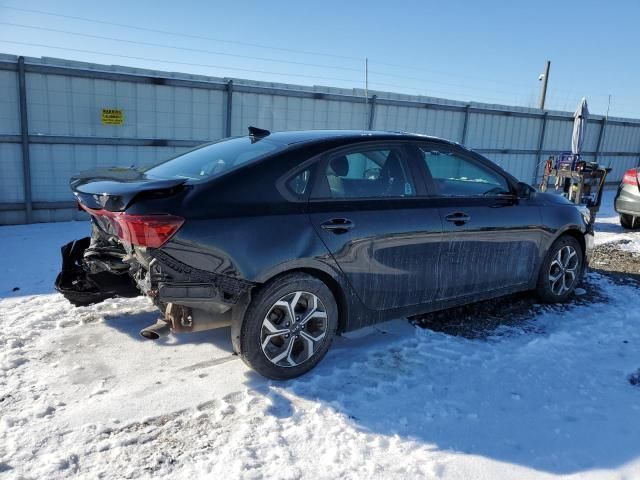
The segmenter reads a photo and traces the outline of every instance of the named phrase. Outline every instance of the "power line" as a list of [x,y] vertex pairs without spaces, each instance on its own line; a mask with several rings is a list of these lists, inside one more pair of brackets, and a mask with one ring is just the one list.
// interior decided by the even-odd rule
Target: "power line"
[[361,68],[346,67],[295,61],[275,59],[276,58],[261,57],[223,52],[204,49],[185,47],[158,43],[124,39],[100,35],[76,32],[65,30],[39,26],[0,21],[0,24],[23,28],[60,33],[77,36],[113,41],[130,44],[134,44],[178,50],[199,53],[203,53],[255,60],[314,67],[335,69],[348,71],[361,72]]
[[[48,45],[35,43],[4,40],[0,40],[1,43],[47,48],[59,50],[100,55],[104,56],[146,61],[167,64],[171,64],[200,67],[235,70],[251,73],[256,73],[285,76],[291,76],[316,79],[334,81],[359,83],[359,80],[298,74],[293,74],[241,68],[237,67],[230,67],[219,65],[188,62],[175,61],[153,58],[110,53],[93,50]],[[404,85],[392,84],[381,82],[374,82],[375,85],[384,86],[394,88],[417,91],[426,96],[425,92],[425,88],[417,88]],[[460,97],[460,95],[452,92],[430,90],[434,93],[455,97]],[[504,99],[488,97],[482,97],[485,99],[492,99],[504,103]]]
[[55,46],[35,43],[4,40],[0,40],[1,43],[56,49],[59,50],[93,54],[137,60],[141,60],[169,64],[222,69],[264,74],[284,76],[291,76],[316,79],[335,81],[360,83],[360,80],[339,78],[310,75],[278,72],[249,69],[211,64],[205,64],[188,62],[174,61],[144,57],[111,53],[92,50]]
[[[114,57],[170,64],[232,70],[236,70],[251,73],[256,73],[285,76],[291,76],[316,79],[334,81],[350,82],[359,83],[359,80],[298,74],[293,74],[233,67],[229,67],[220,65],[175,61],[129,55],[117,54],[92,50],[48,45],[35,43],[4,40],[0,40],[0,43],[4,43],[55,49],[59,50],[93,54]],[[381,82],[375,82],[372,84],[389,87],[420,92],[425,92],[425,88],[417,88],[404,85],[392,84]],[[438,93],[455,97],[460,97],[460,95],[452,92],[430,90],[434,93]],[[504,103],[504,99],[488,97],[482,97],[485,99],[491,99]]]
[[[221,65],[196,63],[190,62],[175,61],[146,57],[118,54],[93,50],[48,45],[36,43],[4,40],[0,40],[0,43],[4,43],[37,47],[50,48],[58,50],[100,55],[110,57],[114,57],[137,60],[141,60],[166,64],[171,64],[200,67],[234,70],[251,73],[255,73],[284,76],[290,76],[323,80],[347,82],[359,83],[360,80],[299,74],[293,74],[235,67],[229,67]],[[392,83],[380,82],[375,81],[371,85],[377,85],[381,87],[386,87],[419,92],[420,95],[429,96],[424,92],[429,91],[433,94],[438,94],[451,97],[461,97],[470,98],[460,94],[448,91],[436,90],[424,87],[420,88]],[[502,98],[475,95],[475,97],[487,100],[494,100],[498,103],[504,103],[506,99]]]
[[[54,46],[35,43],[1,40],[0,43],[30,46],[85,53],[114,57],[162,63],[167,64],[174,64],[190,66],[235,70],[253,73],[257,73],[287,76],[292,76],[318,79],[359,83],[359,80],[306,75],[300,74],[291,74],[259,70],[247,69],[217,65],[186,62],[174,61],[129,55],[116,54],[91,50]],[[427,89],[432,93],[427,95],[424,88],[417,88],[404,85],[392,84],[381,82],[374,82],[370,85],[376,85],[415,91],[424,96],[430,96],[434,93],[444,95],[450,97],[463,97],[470,101],[485,100],[495,100],[495,103],[507,103],[504,98],[500,98],[483,96],[474,96],[473,99],[457,93]],[[623,111],[631,113],[633,110],[616,108],[617,111]]]
[[[84,37],[118,42],[178,50],[239,58],[305,66],[360,72],[362,69],[347,67],[317,64],[313,63],[283,60],[222,52],[196,48],[184,47],[158,43],[118,38],[100,35],[77,32],[66,30],[0,21],[0,25],[5,25],[17,27]],[[422,82],[477,91],[478,90],[497,93],[502,93],[506,90],[496,90],[483,87],[455,84],[433,80],[421,77],[414,77],[376,71],[369,72],[384,77],[389,77]],[[398,86],[386,83],[386,85],[393,86]],[[381,85],[385,85],[381,82],[376,82]],[[517,93],[511,91],[508,93]],[[517,92],[518,95],[523,92]]]
[[[330,57],[359,62],[362,62],[364,57],[356,57],[313,51],[307,51],[252,43],[232,40],[228,40],[206,36],[151,28],[79,16],[69,15],[34,9],[9,6],[0,4],[0,8],[5,8],[17,11],[82,21],[87,22],[113,26],[147,32],[151,32],[179,37],[197,39],[264,49],[281,51],[300,54]],[[433,73],[442,75],[472,78],[488,80],[494,83],[500,83],[507,84],[521,88],[523,87],[515,83],[493,78],[483,77],[457,73],[446,72],[439,70],[428,69],[414,65],[411,66],[379,61],[369,58],[371,63],[394,67],[395,68],[404,68],[413,70]]]
[[258,48],[277,50],[293,53],[331,57],[357,61],[361,62],[362,58],[311,51],[300,50],[282,47],[268,46],[247,42],[228,40],[205,36],[151,28],[134,25],[89,18],[85,17],[62,14],[32,9],[16,7],[0,4],[0,8],[4,8],[13,10],[76,20],[133,29],[141,31],[157,33],[168,35],[232,44]]
[[[62,14],[33,9],[10,6],[0,4],[0,8],[23,12],[82,21],[167,35],[239,45],[256,48],[309,55],[321,56],[353,61],[362,62],[362,58],[350,56],[280,47],[224,39],[173,31],[157,29],[78,16]],[[157,44],[149,42],[137,42],[74,32],[70,32],[42,27],[23,26],[27,28],[40,28],[44,30],[105,39],[145,45],[179,49],[244,58],[317,67],[330,68],[349,71],[360,71],[360,68],[314,64],[309,62],[297,62],[227,53]],[[361,83],[356,80],[297,74],[287,74],[231,67],[164,60],[113,54],[103,52],[83,51],[79,49],[66,48],[67,50],[109,56],[176,64],[214,68],[222,68],[253,73],[258,73],[328,80],[335,80]],[[441,70],[429,69],[415,65],[404,65],[370,59],[370,63],[425,72],[442,75],[489,80],[493,83],[498,83],[510,85],[527,90],[523,85],[498,79],[466,74],[446,72]],[[472,87],[447,83],[428,79],[373,71],[376,75],[400,78],[467,89],[482,90],[498,92],[499,91],[476,86]],[[9,43],[47,47],[47,45],[3,41]],[[639,97],[627,96],[615,96],[619,98],[635,99]],[[594,94],[589,97],[598,96],[605,97],[609,94]],[[413,87],[401,86],[396,87],[420,90]],[[567,90],[553,88],[557,92],[567,92]],[[24,26],[7,22],[1,22],[8,25]],[[61,47],[49,47],[56,49],[65,49]]]

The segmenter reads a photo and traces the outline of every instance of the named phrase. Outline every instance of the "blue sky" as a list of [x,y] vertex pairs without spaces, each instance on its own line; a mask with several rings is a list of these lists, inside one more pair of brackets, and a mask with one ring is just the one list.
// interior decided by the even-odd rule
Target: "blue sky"
[[[591,112],[604,114],[611,94],[610,116],[640,117],[640,28],[640,1],[498,1],[383,1],[355,2],[328,0],[322,2],[284,1],[150,1],[0,0],[0,52],[31,56],[47,56],[174,71],[290,83],[363,88],[365,58],[369,58],[369,85],[371,89],[524,106],[536,106],[540,89],[538,78],[547,59],[552,61],[547,108],[573,111],[583,94],[589,101]],[[112,23],[134,25],[140,29],[127,28]],[[139,28],[178,33],[173,35]],[[93,19],[99,22],[81,20],[70,16]]]

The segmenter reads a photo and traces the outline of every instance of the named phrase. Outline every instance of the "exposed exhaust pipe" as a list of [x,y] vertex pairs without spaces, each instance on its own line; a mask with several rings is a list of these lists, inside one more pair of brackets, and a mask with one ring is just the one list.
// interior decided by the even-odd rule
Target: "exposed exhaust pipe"
[[158,319],[156,323],[140,331],[141,336],[148,339],[155,340],[166,336],[171,332],[196,332],[213,329],[227,327],[231,325],[231,308],[221,313],[215,313],[209,312],[199,309],[193,309],[168,302],[163,319]]
[[145,338],[152,340],[156,340],[162,337],[166,337],[170,332],[170,327],[169,323],[162,319],[158,319],[156,323],[140,331],[140,335]]

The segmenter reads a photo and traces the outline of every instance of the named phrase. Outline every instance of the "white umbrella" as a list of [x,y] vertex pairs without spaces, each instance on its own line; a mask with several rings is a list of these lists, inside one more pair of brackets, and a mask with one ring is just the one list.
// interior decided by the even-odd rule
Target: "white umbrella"
[[587,123],[589,115],[589,112],[586,98],[583,97],[574,115],[574,124],[572,136],[572,154],[580,154],[583,146]]

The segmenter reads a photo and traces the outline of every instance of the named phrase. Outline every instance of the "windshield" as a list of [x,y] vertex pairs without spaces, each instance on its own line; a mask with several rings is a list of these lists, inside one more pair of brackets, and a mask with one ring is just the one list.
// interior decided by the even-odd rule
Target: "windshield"
[[265,139],[256,140],[251,137],[238,137],[217,142],[187,152],[146,170],[145,174],[150,177],[165,179],[183,178],[196,181],[216,177],[239,166],[256,160],[280,148],[280,145]]

